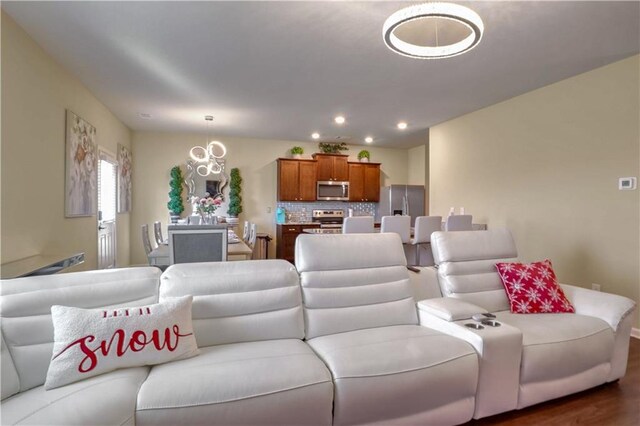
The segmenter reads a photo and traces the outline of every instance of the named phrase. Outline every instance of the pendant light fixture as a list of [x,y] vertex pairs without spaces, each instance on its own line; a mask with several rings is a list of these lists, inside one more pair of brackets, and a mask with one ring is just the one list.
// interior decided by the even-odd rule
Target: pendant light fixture
[[210,125],[213,120],[213,116],[208,115],[205,116],[207,131],[206,148],[202,146],[195,146],[191,148],[190,153],[191,158],[197,163],[201,163],[196,168],[197,173],[202,176],[205,177],[211,174],[220,174],[223,170],[223,164],[219,161],[226,156],[226,149],[225,145],[218,141],[211,141],[210,132]]
[[[434,59],[452,57],[469,51],[478,45],[482,37],[484,29],[483,21],[477,13],[466,7],[451,3],[445,3],[433,2],[406,7],[392,14],[385,22],[383,26],[383,39],[388,48],[401,55],[414,58],[427,59]],[[443,26],[462,26],[465,35],[459,40],[440,45],[440,39],[443,34]],[[401,35],[403,26],[423,37],[426,31],[433,43],[414,43],[414,37],[408,38],[406,33]]]

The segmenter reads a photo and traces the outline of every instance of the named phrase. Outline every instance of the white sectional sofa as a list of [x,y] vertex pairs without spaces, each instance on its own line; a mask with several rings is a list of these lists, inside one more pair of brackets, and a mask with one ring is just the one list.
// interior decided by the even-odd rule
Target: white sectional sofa
[[[560,285],[575,308],[575,313],[514,314],[510,312],[508,300],[495,266],[499,262],[516,261],[518,256],[516,246],[511,234],[506,228],[487,231],[463,232],[435,232],[431,238],[436,268],[432,270],[444,297],[425,300],[418,303],[421,323],[467,341],[475,347],[480,356],[480,377],[474,418],[478,418],[525,407],[580,391],[619,379],[626,371],[630,334],[635,303],[627,298],[567,285]],[[492,312],[496,315],[499,327],[485,326],[481,331],[465,327],[474,313]]]
[[[497,316],[504,326],[475,332],[463,326],[470,314],[453,276],[464,276],[463,285],[478,281],[478,292],[495,290],[488,260],[515,258],[515,252],[498,236],[477,231],[470,234],[489,237],[470,251],[437,236],[434,249],[440,252],[438,270],[424,270],[412,284],[438,274],[445,296],[415,305],[400,238],[393,234],[305,235],[298,238],[297,267],[281,260],[174,265],[161,275],[156,268],[131,268],[107,271],[93,271],[9,280],[0,282],[0,324],[2,332],[0,424],[111,424],[280,424],[454,424],[521,407],[613,380],[625,373],[632,302],[627,299],[566,286],[567,293],[578,310],[576,326],[568,320],[535,320],[535,325],[505,312]],[[155,366],[121,369],[47,391],[43,387],[52,352],[53,330],[50,309],[55,304],[88,308],[139,306],[182,295],[193,295],[193,330],[201,353],[194,357]],[[483,310],[484,295],[471,295],[472,310]],[[500,247],[478,262],[478,250],[495,245]],[[561,361],[561,366],[547,364],[542,351]],[[485,306],[498,312],[498,300]],[[454,267],[444,265],[448,262],[462,262]],[[546,331],[561,324],[557,333]]]

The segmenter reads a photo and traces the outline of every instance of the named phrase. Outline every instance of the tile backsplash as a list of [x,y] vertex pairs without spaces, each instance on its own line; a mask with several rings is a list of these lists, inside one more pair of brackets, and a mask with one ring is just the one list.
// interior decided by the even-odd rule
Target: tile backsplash
[[359,216],[363,215],[376,216],[378,207],[378,203],[354,202],[345,202],[319,201],[317,202],[277,202],[276,207],[285,209],[286,213],[287,222],[311,222],[312,210],[344,210],[346,218],[348,214],[348,209],[353,209],[354,216]]

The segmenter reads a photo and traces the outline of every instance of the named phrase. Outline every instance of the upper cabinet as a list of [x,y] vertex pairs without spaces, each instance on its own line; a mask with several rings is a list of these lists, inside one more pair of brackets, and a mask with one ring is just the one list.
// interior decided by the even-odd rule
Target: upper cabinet
[[313,158],[317,161],[317,181],[349,181],[349,173],[348,156],[341,154],[318,154],[313,154]]
[[348,164],[349,182],[349,200],[355,202],[378,202],[380,195],[380,164],[376,163],[357,163],[353,162]]
[[316,184],[317,162],[312,160],[278,159],[278,201],[316,201]]

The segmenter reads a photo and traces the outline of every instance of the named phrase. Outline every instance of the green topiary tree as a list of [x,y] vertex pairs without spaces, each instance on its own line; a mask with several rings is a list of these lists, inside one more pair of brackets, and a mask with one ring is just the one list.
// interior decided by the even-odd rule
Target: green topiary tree
[[170,183],[169,181],[170,189],[169,196],[170,200],[167,205],[168,209],[172,214],[179,215],[184,211],[184,207],[182,197],[182,186],[184,182],[181,170],[179,166],[174,166],[171,170],[170,174],[171,178]]
[[242,211],[242,199],[240,194],[241,188],[242,179],[238,168],[232,168],[230,172],[230,189],[229,196],[228,215],[232,217],[237,217]]

